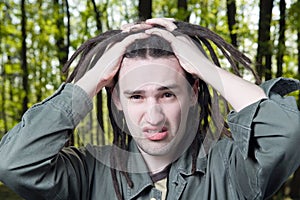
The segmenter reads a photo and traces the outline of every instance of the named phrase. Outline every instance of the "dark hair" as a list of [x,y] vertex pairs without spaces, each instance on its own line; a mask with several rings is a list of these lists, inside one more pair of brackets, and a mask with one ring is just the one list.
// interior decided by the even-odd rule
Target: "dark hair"
[[[175,55],[171,46],[170,43],[163,38],[159,36],[155,35],[151,35],[153,36],[143,39],[139,39],[137,40],[126,48],[126,53],[125,51],[124,57],[129,58],[138,58],[136,57],[143,58],[151,57],[154,58],[159,58],[164,57],[175,56]],[[188,73],[184,70],[186,78],[190,84],[192,86],[195,81],[195,80],[192,75]]]
[[[239,70],[237,66],[237,62],[241,64],[253,74],[257,83],[261,82],[250,66],[251,62],[249,58],[229,44],[222,38],[208,29],[200,26],[184,22],[175,22],[177,28],[173,33],[174,35],[183,34],[191,38],[204,54],[204,46],[209,54],[207,55],[217,66],[221,67],[217,54],[213,48],[217,47],[232,66],[233,71],[236,75],[240,76]],[[228,112],[228,104],[216,91],[212,89],[213,95],[210,94],[207,84],[203,81],[199,79],[198,97],[199,115],[200,121],[199,121],[197,133],[191,145],[192,161],[192,172],[195,174],[197,157],[205,134],[209,128],[209,120],[212,120],[216,127],[220,127],[218,123],[222,122],[221,128],[223,133],[230,137],[230,132],[226,129],[228,128],[226,123],[219,114],[219,97],[224,103],[224,107]],[[137,32],[122,32],[119,30],[111,30],[97,36],[87,41],[79,47],[70,59],[65,65],[63,70],[67,71],[74,60],[78,57],[80,58],[76,66],[70,76],[68,77],[67,82],[75,81],[84,75],[84,73],[94,66],[97,61],[102,55],[107,47]],[[139,57],[143,58],[150,57],[162,57],[175,56],[171,47],[168,41],[158,36],[154,35],[145,39],[141,39],[137,40],[127,47],[124,57],[131,58]],[[125,124],[118,126],[117,121],[124,123],[122,111],[116,115],[113,115],[114,105],[110,105],[112,95],[111,88],[106,88],[107,93],[109,114],[113,131],[113,144],[122,149],[128,150],[130,142],[132,138],[121,129]],[[133,183],[125,169],[126,167],[123,162],[118,162],[118,156],[112,152],[111,157],[111,165],[121,164],[120,171],[126,179],[129,187],[133,187]],[[111,172],[115,191],[118,199],[122,199],[122,195],[118,185],[117,175],[117,171],[113,166]],[[186,78],[192,86],[195,80],[190,73],[186,73]]]

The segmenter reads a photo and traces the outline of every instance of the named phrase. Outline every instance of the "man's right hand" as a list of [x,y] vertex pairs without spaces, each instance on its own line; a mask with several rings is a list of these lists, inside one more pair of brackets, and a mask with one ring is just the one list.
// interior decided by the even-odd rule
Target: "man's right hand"
[[127,47],[137,39],[141,39],[149,37],[149,35],[144,33],[138,33],[130,35],[121,41],[116,43],[112,42],[107,48],[103,55],[99,59],[93,68],[88,71],[84,76],[75,83],[77,85],[87,92],[87,93],[92,99],[103,87],[112,85],[114,76],[116,75],[120,67],[122,59]]

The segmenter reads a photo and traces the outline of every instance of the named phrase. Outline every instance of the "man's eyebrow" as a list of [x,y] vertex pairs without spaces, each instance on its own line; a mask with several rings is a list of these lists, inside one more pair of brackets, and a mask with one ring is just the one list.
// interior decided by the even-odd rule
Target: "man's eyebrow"
[[143,90],[125,90],[123,93],[126,95],[138,94],[142,94],[146,92]]
[[[178,86],[180,85],[175,84],[171,84],[173,85],[163,86],[158,88],[157,91],[171,90],[175,90],[180,87]],[[125,90],[123,93],[126,95],[141,94],[143,94],[147,91],[143,90]]]
[[180,87],[178,86],[180,85],[175,84],[171,84],[173,85],[163,86],[158,88],[158,91],[167,90],[174,90]]

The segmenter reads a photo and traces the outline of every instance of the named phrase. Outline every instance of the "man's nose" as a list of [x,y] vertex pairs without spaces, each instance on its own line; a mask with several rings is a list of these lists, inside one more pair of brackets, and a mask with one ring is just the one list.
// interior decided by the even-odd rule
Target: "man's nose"
[[163,124],[165,120],[165,116],[161,107],[159,104],[153,104],[149,106],[146,112],[146,120],[149,124],[154,125],[156,125]]

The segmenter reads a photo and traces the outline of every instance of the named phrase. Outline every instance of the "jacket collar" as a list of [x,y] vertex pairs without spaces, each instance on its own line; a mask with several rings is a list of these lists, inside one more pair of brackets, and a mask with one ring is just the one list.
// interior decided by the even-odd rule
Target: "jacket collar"
[[[191,148],[190,148],[185,152],[184,152],[182,156],[176,161],[173,163],[171,169],[172,169],[186,176],[189,176],[193,174],[192,171],[192,157]],[[206,170],[207,161],[207,157],[205,153],[204,152],[203,148],[200,148],[200,152],[198,153],[196,165],[196,172],[200,172],[204,174],[205,174]]]
[[[130,177],[133,182],[133,187],[131,188],[128,186],[124,176],[121,176],[122,182],[122,187],[127,188],[126,199],[132,199],[137,196],[147,188],[153,186],[153,183],[150,177],[148,168],[134,141],[132,141],[130,145],[130,151],[131,153],[128,159],[128,163],[127,168],[128,168]],[[192,175],[192,158],[191,149],[189,148],[179,159],[172,163],[170,171],[169,177],[173,178],[178,177],[178,174],[188,176]],[[200,172],[205,174],[207,162],[207,157],[204,152],[203,148],[201,148],[197,158],[196,168],[196,172]]]

